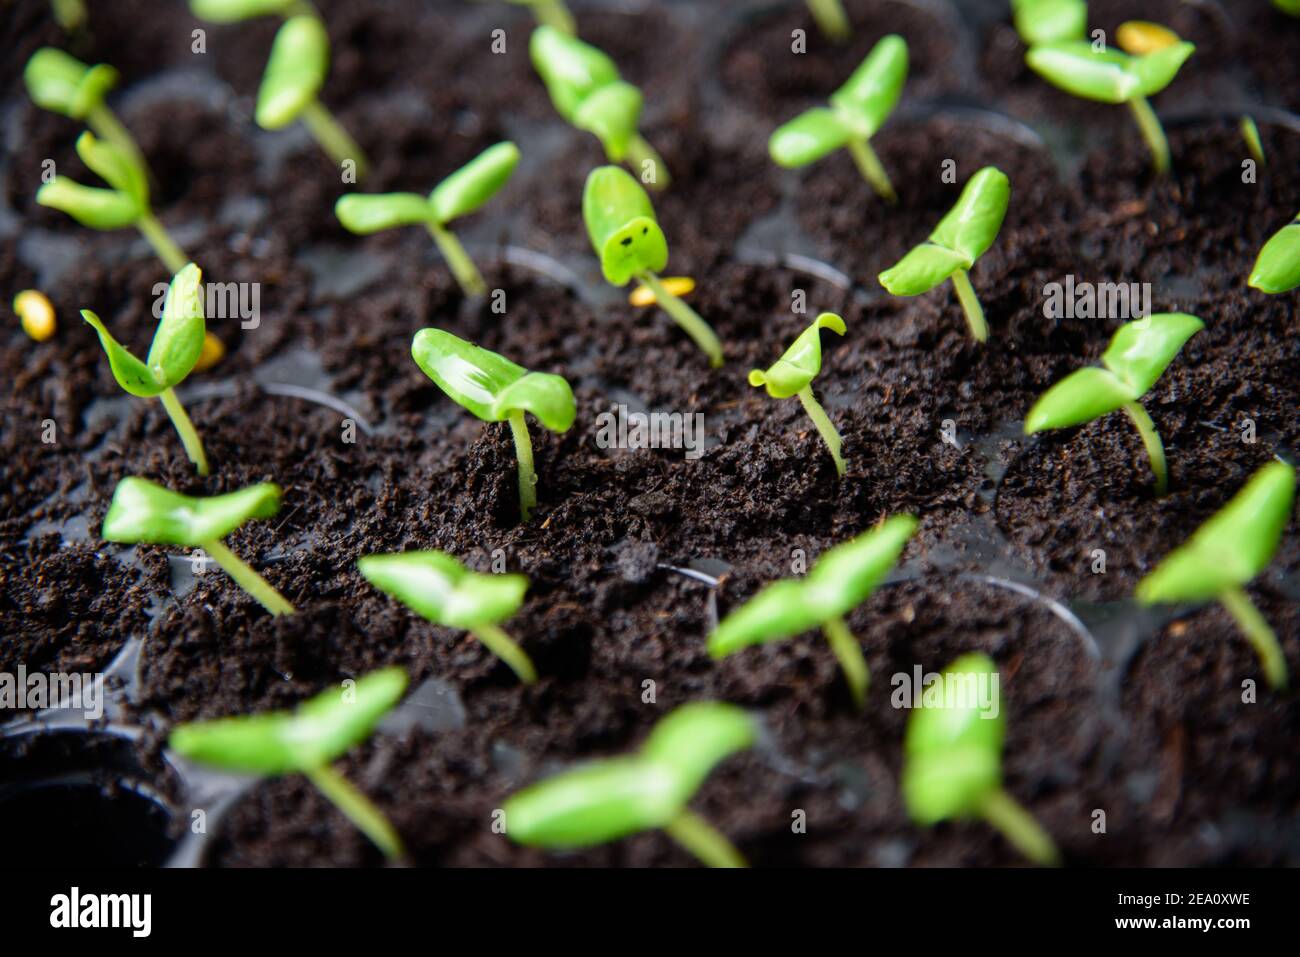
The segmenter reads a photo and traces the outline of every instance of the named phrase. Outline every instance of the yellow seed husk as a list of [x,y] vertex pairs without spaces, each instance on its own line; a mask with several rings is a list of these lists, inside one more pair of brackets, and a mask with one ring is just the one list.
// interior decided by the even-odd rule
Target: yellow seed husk
[[224,357],[226,350],[222,341],[211,331],[206,331],[200,355],[192,370],[196,372],[203,372],[213,367]]
[[[667,291],[678,297],[685,296],[695,289],[695,281],[689,277],[666,277],[660,280]],[[655,298],[653,292],[647,287],[639,284],[629,295],[630,305],[642,307],[655,305]]]
[[1127,53],[1137,56],[1148,54],[1165,48],[1180,42],[1180,35],[1164,26],[1151,21],[1126,21],[1117,29],[1117,40],[1120,47]]
[[53,306],[49,299],[40,291],[28,289],[21,292],[16,296],[13,302],[14,311],[20,318],[22,328],[29,337],[38,342],[46,341],[53,336],[56,330],[56,320]]

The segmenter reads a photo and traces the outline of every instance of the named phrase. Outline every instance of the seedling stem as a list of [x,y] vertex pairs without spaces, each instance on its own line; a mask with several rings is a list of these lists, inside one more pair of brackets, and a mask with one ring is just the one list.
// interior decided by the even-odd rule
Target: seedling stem
[[196,467],[198,474],[205,477],[210,474],[210,469],[203,445],[192,422],[173,389],[169,388],[158,394],[163,406],[181,439],[188,458]]
[[667,290],[654,273],[644,270],[636,274],[636,278],[653,293],[656,301],[687,333],[702,351],[709,356],[711,366],[715,368],[722,366],[723,362],[722,348],[720,341],[710,326],[684,302]]
[[189,262],[189,258],[181,248],[172,238],[160,221],[151,212],[143,212],[135,225],[152,247],[170,273],[175,274],[181,271]]
[[664,827],[664,831],[681,846],[711,868],[747,868],[747,863],[739,852],[722,833],[688,809],[683,809],[674,820]]
[[1029,859],[1042,866],[1057,866],[1060,862],[1059,853],[1047,832],[1001,787],[990,792],[980,803],[980,813],[983,818],[1002,833],[1008,841]]
[[536,504],[536,486],[537,480],[534,467],[533,451],[523,409],[516,409],[508,416],[515,444],[519,469],[519,487],[521,511],[521,520],[527,522],[531,520],[531,513]]
[[851,27],[843,7],[839,0],[808,0],[808,5],[811,13],[821,32],[837,42],[841,42],[851,37]]
[[289,602],[251,567],[226,547],[220,540],[212,539],[201,543],[200,547],[211,557],[246,591],[251,595],[273,615],[295,614],[295,609]]
[[354,161],[357,180],[363,179],[368,171],[369,163],[361,148],[339,123],[332,113],[317,100],[312,99],[303,109],[301,117],[318,143],[334,162],[336,166],[341,166],[345,160]]
[[897,201],[897,195],[887,174],[877,155],[866,139],[850,139],[847,146],[860,172],[882,198],[894,205]]
[[400,859],[405,853],[401,840],[389,822],[370,800],[329,765],[321,765],[314,768],[305,769],[304,774],[352,823],[378,846],[389,859]]
[[660,155],[639,133],[634,133],[628,142],[626,156],[627,165],[634,171],[638,179],[642,179],[645,169],[645,163],[649,162],[654,173],[654,179],[647,185],[656,190],[666,189],[672,183],[667,167]]
[[843,477],[847,471],[840,452],[841,446],[841,437],[813,393],[810,383],[796,393],[804,409],[816,427],[833,457],[838,475]]
[[834,616],[823,623],[823,631],[833,652],[843,671],[857,706],[861,709],[865,704],[865,697],[869,681],[869,669],[859,646],[841,616]]
[[1274,632],[1240,586],[1231,586],[1217,596],[1256,652],[1264,669],[1265,675],[1271,687],[1277,689],[1284,688],[1287,683],[1287,670],[1283,653]]
[[1141,96],[1137,96],[1127,101],[1130,107],[1143,136],[1147,142],[1153,157],[1153,164],[1157,174],[1164,174],[1170,169],[1170,153],[1168,143],[1161,124],[1146,98]]
[[988,329],[983,310],[965,270],[957,269],[950,277],[960,303],[962,307],[973,337],[979,342],[984,343],[988,337]]
[[429,221],[428,228],[448,266],[466,294],[473,297],[486,295],[487,285],[478,269],[454,233],[435,222]]
[[[112,143],[132,157],[141,168],[149,171],[143,155],[133,137],[109,107],[102,103],[90,109],[86,115],[86,123],[95,134]],[[171,269],[173,273],[178,271],[179,267]],[[182,260],[181,265],[184,266],[186,260]]]
[[1162,441],[1150,416],[1139,402],[1133,401],[1125,404],[1123,408],[1139,432],[1150,460],[1155,479],[1155,490],[1158,497],[1166,494],[1168,486],[1168,471]]
[[529,4],[538,22],[551,27],[570,36],[576,35],[576,26],[572,15],[562,0],[533,0]]
[[537,680],[537,673],[530,658],[499,626],[489,623],[482,623],[469,630],[495,655],[507,664],[525,684],[534,684]]

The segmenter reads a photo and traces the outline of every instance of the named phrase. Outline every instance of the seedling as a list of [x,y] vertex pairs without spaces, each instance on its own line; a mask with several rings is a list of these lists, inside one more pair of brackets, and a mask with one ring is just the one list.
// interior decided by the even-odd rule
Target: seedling
[[746,867],[744,859],[727,838],[686,806],[713,768],[726,758],[753,745],[758,735],[754,721],[735,705],[701,701],[679,707],[657,723],[638,753],[592,762],[538,782],[511,796],[504,805],[505,832],[510,839],[526,846],[563,849],[586,847],[612,841],[640,831],[661,829],[708,867]]
[[355,234],[364,235],[400,226],[423,225],[428,229],[462,289],[468,296],[481,296],[487,292],[486,282],[456,236],[447,227],[451,221],[476,211],[491,199],[508,181],[521,157],[514,143],[506,141],[492,146],[445,179],[426,197],[411,193],[368,195],[356,193],[346,194],[337,201],[335,208],[336,215],[344,227]]
[[840,0],[807,0],[808,7],[820,31],[829,38],[837,42],[842,42],[850,38],[852,34],[851,24]]
[[219,564],[239,585],[273,615],[293,614],[296,610],[286,599],[248,565],[226,547],[222,539],[249,520],[273,517],[279,510],[280,488],[272,483],[259,483],[234,492],[204,498],[187,496],[139,477],[126,477],[119,482],[102,525],[102,537],[108,541],[130,544],[180,545],[200,549]]
[[407,686],[407,674],[399,667],[387,667],[350,682],[341,690],[328,690],[290,710],[180,724],[169,734],[169,748],[187,759],[229,771],[266,776],[302,773],[363,833],[391,860],[404,856],[402,841],[391,824],[375,805],[330,765],[352,748],[366,740],[383,717],[399,702]]
[[1048,389],[1032,407],[1024,423],[1025,434],[1085,424],[1122,408],[1140,434],[1155,476],[1155,491],[1158,496],[1164,495],[1168,487],[1168,474],[1162,441],[1149,415],[1139,401],[1150,389],[1190,337],[1205,327],[1198,317],[1183,313],[1160,313],[1122,325],[1115,333],[1101,359],[1103,368],[1087,367],[1075,371]]
[[113,188],[109,189],[85,186],[60,174],[40,187],[36,195],[36,203],[65,212],[83,225],[96,230],[111,230],[136,227],[152,247],[170,273],[179,273],[190,259],[153,214],[149,201],[149,189],[146,170],[130,153],[112,142],[97,139],[91,131],[84,131],[76,141],[76,151],[87,167]]
[[1087,5],[1083,0],[1012,0],[1014,25],[1021,39],[1030,47],[1044,43],[1084,39],[1086,31]]
[[1185,544],[1171,553],[1137,585],[1136,598],[1143,604],[1219,601],[1229,613],[1256,652],[1270,686],[1279,690],[1287,685],[1288,675],[1284,654],[1272,629],[1248,597],[1243,587],[1264,570],[1275,553],[1292,512],[1296,479],[1294,466],[1276,460],[1262,467],[1222,509],[1203,524]]
[[87,18],[87,12],[83,0],[51,0],[52,11],[56,20],[65,31],[70,33],[75,31],[83,25]]
[[231,23],[263,16],[275,15],[287,18],[296,15],[315,15],[314,6],[307,0],[190,0],[189,5],[192,13],[198,18],[214,23]]
[[[904,764],[901,783],[904,800],[912,819],[926,827],[947,819],[980,817],[996,828],[1028,859],[1043,866],[1059,865],[1060,855],[1047,832],[1002,787],[1001,758],[1006,722],[1001,705],[997,669],[993,661],[981,653],[961,656],[943,672],[938,683],[926,687],[921,706],[915,707],[909,719],[904,745]],[[992,700],[976,692],[982,685],[992,691]]]
[[988,329],[983,310],[968,277],[968,272],[996,239],[1007,210],[1010,188],[1008,177],[995,167],[984,167],[971,177],[955,204],[939,223],[926,242],[913,248],[898,263],[878,275],[878,280],[892,295],[914,296],[930,291],[950,278],[973,336],[980,343],[987,341]]
[[106,63],[89,66],[57,48],[43,47],[32,55],[24,70],[24,81],[30,97],[39,107],[84,123],[100,137],[131,157],[140,169],[147,169],[142,153],[134,139],[105,101],[108,93],[121,77],[116,69]]
[[530,40],[530,58],[559,114],[574,127],[592,133],[601,141],[608,159],[613,163],[625,162],[653,187],[660,189],[669,186],[670,178],[662,159],[638,131],[643,99],[640,89],[623,81],[613,60],[597,48],[544,24],[534,30]]
[[812,392],[811,383],[820,372],[822,358],[819,331],[826,327],[842,336],[846,330],[842,317],[832,313],[821,313],[812,324],[799,335],[779,360],[765,371],[756,369],[749,372],[748,381],[752,387],[765,386],[769,395],[774,398],[787,398],[796,394],[830,451],[838,473],[842,478],[845,473],[845,466],[840,453],[841,437]]
[[1272,0],[1274,7],[1281,11],[1295,17],[1300,17],[1300,0]]
[[539,24],[548,26],[566,35],[576,35],[576,28],[573,16],[567,7],[563,0],[509,0],[507,1],[529,9]]
[[713,658],[720,659],[750,646],[788,638],[820,626],[845,676],[856,704],[864,706],[870,671],[860,648],[843,619],[872,593],[897,560],[919,524],[911,515],[897,515],[883,522],[880,526],[825,552],[802,579],[784,579],[767,585],[745,604],[728,614],[709,637],[707,649]]
[[1025,60],[1033,70],[1053,85],[1075,96],[1112,104],[1128,104],[1152,154],[1154,168],[1159,175],[1167,172],[1170,166],[1169,146],[1162,127],[1147,98],[1163,90],[1173,79],[1183,64],[1196,48],[1184,40],[1135,57],[1113,48],[1095,49],[1088,40],[1073,40],[1038,45],[1027,51]]
[[1261,166],[1266,165],[1266,159],[1258,127],[1252,116],[1243,115],[1239,124],[1241,134],[1253,159]]
[[499,627],[499,623],[515,614],[521,605],[529,583],[523,574],[482,574],[471,571],[449,554],[432,550],[364,556],[358,560],[358,569],[374,586],[394,597],[429,621],[444,627],[469,631],[494,654],[508,665],[525,684],[534,684],[538,677],[530,657]]
[[314,15],[294,15],[284,22],[274,40],[258,96],[255,117],[258,125],[267,130],[279,130],[301,119],[317,142],[338,167],[352,161],[358,179],[364,178],[369,164],[361,149],[328,109],[319,102],[317,95],[326,78],[330,53],[328,35],[320,19]]
[[532,447],[524,413],[532,413],[543,426],[556,433],[566,432],[572,425],[576,416],[575,400],[569,383],[559,375],[530,371],[495,353],[481,348],[440,329],[426,328],[416,333],[412,345],[412,355],[418,366],[452,400],[485,422],[509,421],[514,441],[518,460],[521,519],[528,522],[536,503],[536,481]]
[[1248,280],[1249,286],[1265,293],[1276,294],[1288,292],[1300,286],[1300,213],[1296,218],[1269,238],[1259,253]]
[[634,177],[616,166],[602,166],[591,171],[586,180],[583,196],[583,216],[592,246],[600,261],[604,278],[616,287],[624,287],[633,277],[651,291],[656,301],[709,357],[711,365],[716,368],[723,364],[722,344],[708,323],[666,287],[657,274],[667,264],[668,246],[648,195]]
[[897,196],[887,174],[869,142],[892,112],[901,94],[908,68],[908,50],[906,42],[901,36],[890,34],[881,39],[845,84],[829,97],[830,109],[818,107],[807,111],[777,129],[769,139],[769,152],[775,163],[788,168],[806,166],[841,148],[847,148],[864,178],[882,198],[893,204]]
[[114,377],[125,391],[139,397],[158,397],[181,439],[188,457],[202,477],[209,474],[209,466],[202,443],[188,415],[173,391],[193,369],[203,352],[206,337],[200,269],[191,262],[176,274],[169,285],[164,302],[162,317],[156,330],[147,359],[142,362],[114,338],[94,311],[82,310],[81,315],[97,332],[101,345],[108,357]]

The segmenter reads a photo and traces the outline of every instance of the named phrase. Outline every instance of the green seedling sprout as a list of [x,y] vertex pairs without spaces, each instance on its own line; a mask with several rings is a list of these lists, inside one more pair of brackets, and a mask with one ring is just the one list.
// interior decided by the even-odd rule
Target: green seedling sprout
[[162,315],[146,360],[142,362],[117,341],[93,311],[82,310],[81,315],[97,332],[101,345],[108,357],[114,378],[125,391],[140,398],[158,397],[181,439],[187,455],[201,476],[209,475],[209,466],[203,445],[192,422],[174,391],[174,387],[182,382],[199,361],[206,337],[201,272],[195,264],[191,263],[182,268],[172,279],[165,297]]
[[623,287],[634,277],[652,293],[656,301],[710,359],[711,367],[720,367],[723,362],[722,346],[713,329],[687,304],[667,289],[657,274],[667,264],[668,246],[648,195],[635,178],[619,167],[603,166],[590,171],[586,181],[583,196],[583,216],[592,246],[600,261],[604,278],[616,287]]
[[1162,441],[1149,415],[1139,401],[1152,387],[1190,337],[1205,327],[1198,317],[1183,313],[1161,313],[1122,325],[1116,332],[1101,358],[1102,368],[1088,366],[1075,371],[1048,389],[1033,406],[1025,419],[1024,431],[1027,436],[1043,430],[1066,428],[1084,424],[1120,409],[1124,410],[1141,436],[1154,473],[1156,495],[1163,496],[1168,488],[1168,473]]
[[61,28],[70,33],[75,31],[83,25],[87,18],[87,11],[82,0],[51,0],[52,11]]
[[982,307],[969,280],[968,272],[996,239],[1005,216],[1009,200],[1010,186],[1007,176],[995,167],[984,167],[973,175],[964,188],[956,203],[940,222],[926,242],[913,248],[898,263],[878,275],[878,280],[892,295],[914,296],[930,291],[950,278],[973,336],[980,343],[987,341],[988,329]]
[[896,562],[919,524],[910,514],[891,517],[878,527],[825,552],[802,579],[783,579],[768,585],[747,602],[727,615],[708,638],[707,648],[712,658],[719,659],[753,645],[786,639],[820,626],[845,676],[856,704],[864,707],[870,672],[861,650],[843,618],[867,599]]
[[523,574],[482,574],[471,571],[450,555],[431,550],[366,556],[358,559],[358,569],[371,584],[396,598],[428,621],[444,627],[469,631],[494,654],[508,665],[525,684],[535,684],[537,675],[533,662],[498,624],[518,612],[529,583]]
[[131,544],[177,545],[201,549],[214,560],[246,591],[273,615],[293,614],[296,610],[286,599],[248,565],[226,547],[222,539],[249,520],[270,518],[279,511],[280,488],[272,483],[259,483],[234,492],[203,498],[184,495],[139,477],[126,477],[119,482],[102,525],[102,537],[108,541]]
[[530,40],[530,58],[546,87],[557,112],[574,127],[592,133],[600,140],[611,164],[625,162],[654,188],[663,189],[669,185],[670,178],[663,160],[638,131],[643,99],[640,89],[623,81],[613,60],[600,50],[552,27],[543,25],[534,30]]
[[190,10],[198,18],[213,23],[232,23],[264,16],[279,16],[287,19],[296,15],[315,15],[315,9],[308,0],[190,0]]
[[576,35],[576,26],[574,18],[563,0],[506,0],[514,5],[525,7],[531,11],[538,24],[548,26],[566,35],[572,36]]
[[1169,146],[1159,119],[1147,99],[1164,89],[1195,50],[1194,44],[1182,41],[1136,57],[1114,48],[1095,49],[1088,40],[1070,40],[1039,45],[1027,50],[1026,61],[1033,70],[1053,85],[1075,96],[1112,104],[1128,104],[1152,154],[1154,168],[1159,175],[1167,172],[1170,166]]
[[820,31],[826,36],[838,43],[846,41],[852,34],[851,24],[840,0],[806,0],[809,10]]
[[715,766],[726,758],[753,745],[757,737],[755,722],[735,705],[701,701],[679,707],[657,723],[638,753],[588,763],[538,782],[509,797],[503,806],[506,835],[515,842],[527,846],[562,849],[593,846],[647,830],[662,830],[707,866],[729,868],[746,867],[743,857],[724,835],[691,811],[687,804]]
[[330,765],[370,736],[378,723],[400,701],[407,684],[407,674],[399,667],[387,667],[364,676],[338,690],[328,690],[299,705],[295,710],[224,718],[177,725],[168,737],[171,750],[194,762],[234,772],[270,776],[301,773],[390,859],[400,859],[405,853],[400,837],[380,809]]
[[1266,165],[1266,159],[1258,127],[1253,117],[1249,115],[1243,115],[1239,124],[1241,134],[1253,159],[1261,166]]
[[1263,466],[1222,509],[1203,524],[1184,545],[1169,554],[1137,585],[1136,598],[1143,604],[1219,601],[1230,614],[1257,654],[1271,688],[1280,689],[1287,685],[1288,675],[1284,654],[1272,629],[1247,596],[1243,588],[1266,568],[1275,552],[1292,512],[1296,480],[1294,467],[1279,460]]
[[1017,32],[1026,45],[1030,47],[1047,43],[1085,39],[1086,32],[1087,8],[1086,0],[1012,0],[1013,20]]
[[1300,213],[1296,219],[1282,228],[1270,238],[1261,249],[1248,280],[1248,286],[1268,294],[1278,294],[1288,292],[1300,286]]
[[[1026,858],[1041,866],[1059,865],[1060,855],[1047,832],[1002,787],[1001,758],[1006,722],[1001,706],[997,669],[993,661],[981,653],[961,656],[942,673],[939,683],[927,686],[919,706],[914,706],[905,735],[902,792],[910,817],[925,827],[953,818],[981,818],[1001,832]],[[975,691],[985,682],[993,691],[992,702]]]
[[1272,0],[1273,5],[1279,10],[1294,17],[1300,17],[1300,0]]
[[426,197],[411,193],[393,193],[376,195],[346,194],[336,202],[335,213],[344,227],[355,234],[366,235],[383,230],[407,225],[424,225],[429,231],[461,288],[469,296],[483,296],[488,289],[484,279],[456,236],[447,227],[451,221],[476,211],[491,199],[508,181],[521,157],[514,143],[506,141],[492,146],[445,179]]
[[301,119],[317,142],[338,167],[352,161],[358,180],[365,177],[369,164],[361,148],[316,97],[327,76],[330,51],[328,35],[322,22],[314,15],[294,15],[284,22],[275,37],[258,95],[255,117],[259,126],[267,130],[279,130]]
[[495,353],[481,348],[440,329],[426,328],[416,333],[412,345],[412,355],[418,366],[452,400],[485,422],[509,421],[518,459],[521,521],[528,522],[536,503],[536,480],[532,447],[525,416],[529,412],[546,428],[557,433],[567,432],[576,417],[575,400],[569,383],[559,375],[530,371]]
[[906,42],[901,36],[890,34],[880,40],[845,84],[829,97],[830,108],[817,107],[809,110],[778,128],[769,139],[769,153],[776,164],[789,168],[806,166],[841,148],[847,148],[864,178],[882,198],[891,203],[897,202],[897,195],[884,168],[869,142],[892,112],[901,94],[908,70],[908,50]]
[[89,66],[57,48],[43,47],[35,52],[28,61],[24,70],[24,81],[30,97],[39,107],[84,123],[101,138],[132,158],[138,168],[147,169],[143,155],[134,139],[105,101],[108,93],[121,77],[116,69],[106,64]]
[[91,131],[84,131],[76,141],[76,151],[87,167],[113,188],[109,189],[85,186],[60,174],[40,187],[36,195],[37,204],[63,211],[83,225],[96,230],[115,230],[134,226],[139,230],[171,273],[179,273],[186,265],[189,258],[154,215],[150,206],[147,171],[130,153],[110,141],[97,139]]
[[845,473],[845,465],[840,453],[841,437],[811,390],[811,382],[820,373],[822,358],[819,331],[825,327],[842,336],[846,330],[842,317],[832,313],[821,313],[812,324],[799,335],[778,361],[766,370],[752,370],[747,378],[752,387],[765,386],[770,397],[779,398],[797,396],[830,451],[838,474],[843,477]]

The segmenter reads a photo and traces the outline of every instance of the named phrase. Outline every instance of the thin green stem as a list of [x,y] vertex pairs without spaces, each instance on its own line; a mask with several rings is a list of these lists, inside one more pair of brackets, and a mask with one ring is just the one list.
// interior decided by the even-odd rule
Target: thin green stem
[[844,674],[858,708],[865,707],[866,693],[869,683],[869,669],[859,645],[841,617],[835,616],[823,623],[823,631]]
[[882,164],[866,138],[852,139],[848,142],[848,148],[861,174],[881,197],[891,204],[897,203],[897,195]]
[[498,626],[491,624],[480,624],[472,628],[471,632],[494,654],[508,665],[525,684],[533,684],[538,680],[535,666],[526,652]]
[[840,0],[807,0],[810,11],[821,32],[837,42],[842,42],[851,36],[851,26]]
[[227,548],[221,541],[214,539],[199,544],[241,587],[253,597],[269,612],[275,616],[295,613],[295,607],[246,563]]
[[88,112],[85,119],[91,130],[102,139],[112,143],[125,152],[144,170],[151,181],[155,180],[149,170],[143,154],[134,138],[109,107],[101,103]]
[[[638,133],[634,133],[629,142],[625,158],[628,166],[638,178],[652,189],[659,190],[665,189],[672,183],[667,167],[659,153]],[[645,182],[646,162],[650,164],[649,170],[650,176],[649,182]]]
[[521,521],[526,522],[531,520],[532,512],[536,504],[536,479],[532,446],[523,410],[516,410],[511,412],[508,419],[514,440],[518,462]]
[[1284,654],[1273,630],[1243,590],[1238,587],[1230,587],[1219,594],[1219,600],[1232,617],[1257,654],[1270,687],[1277,689],[1285,688],[1288,681],[1288,672]]
[[1153,422],[1143,406],[1137,400],[1125,404],[1123,408],[1136,428],[1140,435],[1149,458],[1155,478],[1155,492],[1158,497],[1166,494],[1168,487],[1168,476],[1166,460],[1162,442]]
[[841,437],[824,410],[813,394],[810,383],[796,393],[809,417],[816,427],[832,456],[839,476],[843,477],[847,471],[841,453]]
[[1059,866],[1060,854],[1050,836],[1027,811],[1016,802],[1005,790],[998,788],[990,794],[981,802],[979,810],[983,818],[1003,834],[1026,858],[1042,866]]
[[541,24],[549,26],[563,33],[571,36],[576,35],[575,20],[563,0],[529,0],[528,5],[532,10],[535,18]]
[[688,809],[684,809],[664,829],[669,836],[708,867],[717,868],[744,868],[748,866],[744,858],[725,836],[711,825]]
[[182,270],[190,261],[184,250],[173,239],[158,219],[152,213],[145,211],[136,222],[137,228],[152,247],[170,273],[174,275]]
[[364,179],[369,169],[369,162],[361,148],[342,126],[328,109],[317,100],[312,100],[307,104],[301,115],[304,122],[320,146],[331,158],[336,166],[341,166],[346,160],[354,161],[357,180]]
[[1267,164],[1257,124],[1251,116],[1245,114],[1240,121],[1240,131],[1252,156],[1261,167]]
[[966,317],[972,335],[980,344],[988,340],[988,328],[982,307],[970,282],[967,271],[958,269],[950,277],[958,298]]
[[667,290],[655,274],[647,270],[637,274],[637,279],[654,294],[657,304],[669,314],[709,358],[712,367],[717,368],[723,364],[723,353],[720,341],[710,325],[684,302]]
[[430,221],[428,228],[449,268],[466,295],[472,298],[484,296],[487,291],[487,285],[481,274],[457,237],[451,231],[436,223]]
[[1170,153],[1168,143],[1162,126],[1156,114],[1145,97],[1138,96],[1128,101],[1131,110],[1152,154],[1154,168],[1157,174],[1166,174],[1170,167]]
[[334,769],[326,764],[303,771],[310,781],[361,831],[392,861],[405,856],[405,850],[399,835],[381,811],[363,794]]
[[65,31],[71,32],[82,26],[85,22],[87,13],[84,5],[83,0],[52,0],[52,5],[55,18]]
[[173,390],[169,388],[160,393],[159,397],[182,442],[188,458],[194,464],[199,475],[207,477],[211,471],[202,442],[189,416]]

